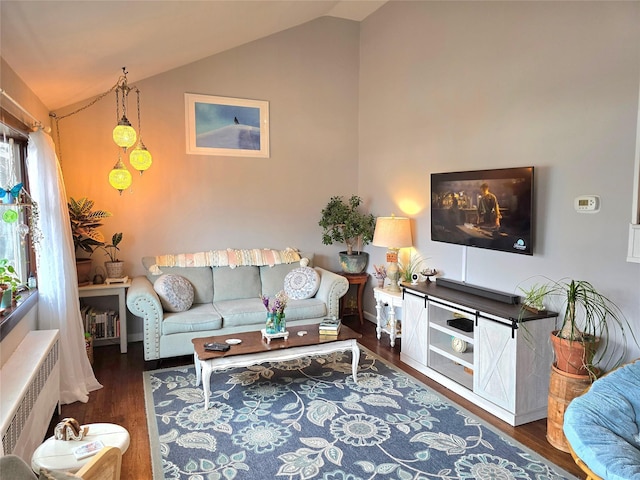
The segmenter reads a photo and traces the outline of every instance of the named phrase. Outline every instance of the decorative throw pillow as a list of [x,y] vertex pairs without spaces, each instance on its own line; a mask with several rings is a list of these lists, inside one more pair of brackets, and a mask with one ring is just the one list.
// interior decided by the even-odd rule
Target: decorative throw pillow
[[185,278],[179,275],[165,274],[157,278],[154,284],[154,289],[158,295],[164,310],[168,312],[182,312],[191,308],[194,298],[194,289],[191,283]]
[[288,297],[292,299],[305,299],[313,297],[318,290],[320,283],[320,277],[316,270],[310,267],[300,267],[292,270],[285,276],[284,283],[284,290]]

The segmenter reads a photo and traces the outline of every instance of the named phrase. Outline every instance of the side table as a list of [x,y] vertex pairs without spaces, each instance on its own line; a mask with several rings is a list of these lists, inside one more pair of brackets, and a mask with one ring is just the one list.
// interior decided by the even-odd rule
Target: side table
[[120,349],[121,353],[127,353],[127,320],[126,297],[126,290],[131,284],[131,280],[124,283],[104,284],[95,284],[78,287],[79,295],[80,298],[114,296],[118,296],[118,312],[120,323]]
[[374,288],[374,296],[376,300],[376,306],[377,328],[376,326],[377,339],[380,340],[382,331],[390,336],[390,343],[391,347],[395,347],[395,339],[401,337],[397,323],[396,308],[401,308],[403,300],[402,292],[394,292],[380,288]]
[[344,309],[345,294],[340,300],[340,317],[347,315],[357,314],[361,325],[364,323],[363,306],[363,298],[364,288],[368,279],[369,274],[365,272],[361,273],[348,273],[340,271],[341,272],[334,272],[344,277],[348,280],[350,286],[355,284],[357,288],[356,296],[357,300],[357,309]]
[[130,436],[128,431],[121,426],[115,424],[105,423],[87,424],[88,432],[82,441],[69,441],[57,440],[54,436],[50,437],[36,449],[32,457],[31,464],[32,470],[38,474],[41,468],[46,468],[52,470],[61,470],[69,472],[76,472],[93,457],[87,457],[83,459],[77,460],[73,452],[77,447],[97,440],[101,440],[105,446],[111,446],[118,447],[124,455],[130,445]]

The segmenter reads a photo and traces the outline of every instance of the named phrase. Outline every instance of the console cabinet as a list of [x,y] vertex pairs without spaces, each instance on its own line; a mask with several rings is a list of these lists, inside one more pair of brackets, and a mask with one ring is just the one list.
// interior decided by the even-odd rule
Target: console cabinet
[[550,332],[555,328],[555,313],[537,314],[521,311],[521,306],[507,304],[439,286],[434,283],[422,283],[418,285],[403,284],[403,335],[400,359],[438,382],[511,425],[515,426],[547,417],[548,388],[553,355],[549,339]]

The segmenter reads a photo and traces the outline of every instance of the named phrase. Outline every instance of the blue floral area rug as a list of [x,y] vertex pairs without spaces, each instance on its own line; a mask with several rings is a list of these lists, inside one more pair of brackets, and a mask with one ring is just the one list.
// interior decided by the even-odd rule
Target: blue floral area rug
[[145,394],[154,479],[207,480],[221,479],[348,480],[428,480],[507,480],[514,479],[557,480],[574,477],[481,421],[413,378],[362,348],[357,385],[351,375],[351,353],[344,353],[228,370],[212,374],[209,410],[203,410],[203,388],[196,386],[194,366],[144,372]]

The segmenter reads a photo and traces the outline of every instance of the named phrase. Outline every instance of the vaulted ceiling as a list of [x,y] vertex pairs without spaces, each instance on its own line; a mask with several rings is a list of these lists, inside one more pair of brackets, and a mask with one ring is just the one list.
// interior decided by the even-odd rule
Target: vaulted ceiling
[[1,0],[0,5],[0,55],[51,111],[107,91],[117,80],[123,66],[127,66],[129,82],[134,82],[198,60],[326,15],[360,21],[387,2],[375,0],[347,0],[341,1],[319,0],[202,0],[138,1],[90,0],[74,1],[47,0],[43,1]]

